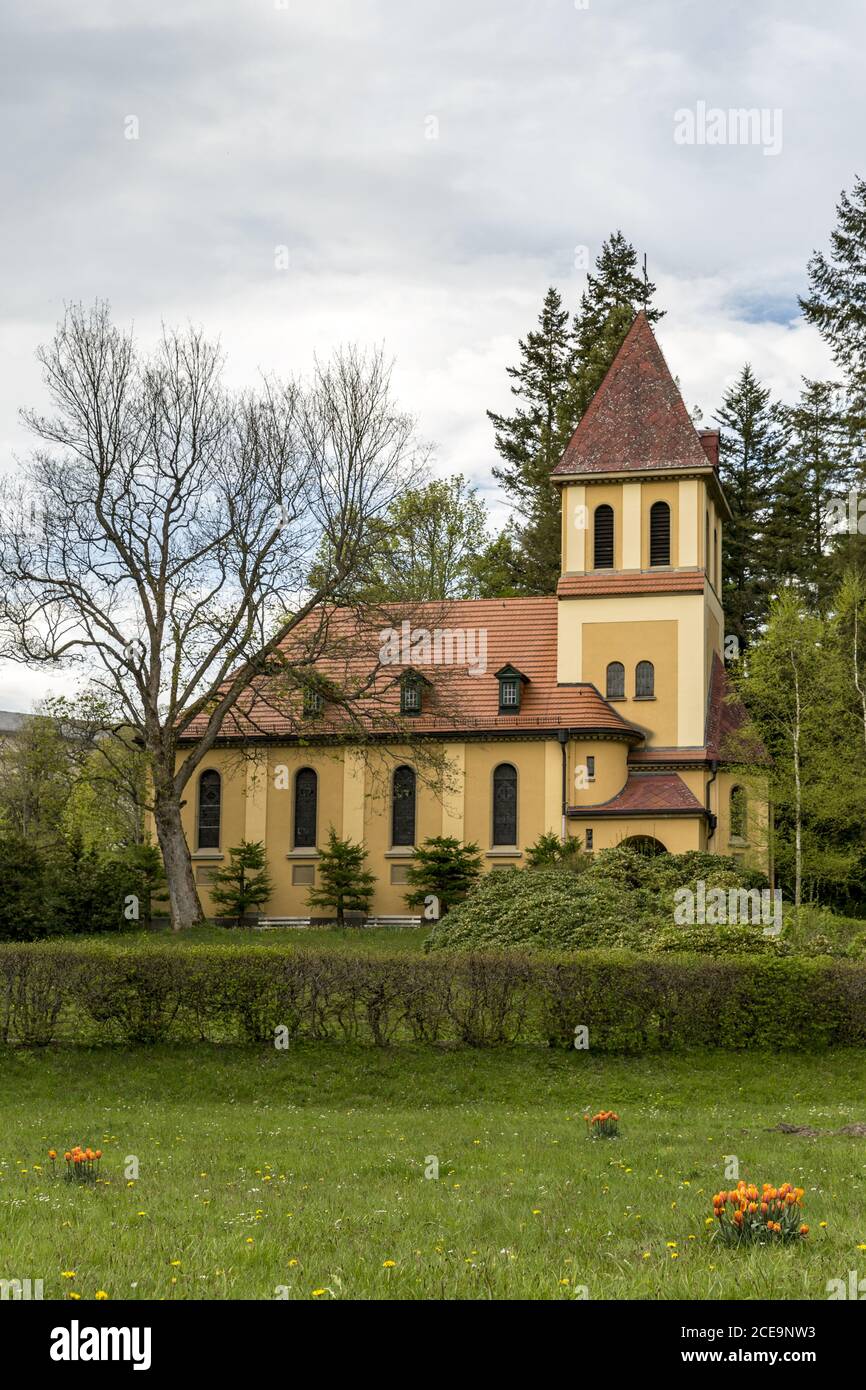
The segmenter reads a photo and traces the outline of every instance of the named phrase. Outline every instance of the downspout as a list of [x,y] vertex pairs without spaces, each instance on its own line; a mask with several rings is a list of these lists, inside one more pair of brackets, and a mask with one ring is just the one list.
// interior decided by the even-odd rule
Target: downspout
[[707,784],[706,791],[706,807],[708,815],[708,842],[713,839],[716,830],[718,818],[711,811],[711,789],[717,777],[719,764],[718,760],[710,760],[710,766],[712,770],[712,775]]
[[567,839],[567,752],[568,730],[560,729],[558,733],[558,739],[561,747],[562,763],[562,785],[561,789],[562,799],[561,832],[561,842],[565,844]]

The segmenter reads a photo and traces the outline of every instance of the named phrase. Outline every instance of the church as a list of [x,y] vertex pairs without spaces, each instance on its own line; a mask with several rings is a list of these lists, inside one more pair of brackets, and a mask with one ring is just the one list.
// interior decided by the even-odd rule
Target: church
[[367,737],[354,742],[328,704],[328,685],[309,686],[296,713],[278,711],[255,691],[230,720],[198,773],[184,810],[185,828],[203,907],[211,913],[208,883],[241,839],[264,842],[275,889],[263,915],[271,922],[306,922],[312,914],[306,901],[329,830],[365,846],[377,882],[370,916],[381,921],[411,920],[404,896],[414,846],[440,834],[478,845],[486,871],[526,864],[526,850],[544,833],[579,837],[587,853],[628,842],[646,852],[701,850],[733,857],[769,872],[768,807],[735,760],[736,734],[745,714],[726,691],[724,618],[721,601],[723,528],[730,514],[719,479],[719,433],[695,428],[645,315],[641,311],[552,474],[562,496],[561,574],[555,594],[539,597],[449,601],[350,644],[354,668],[368,655],[388,717],[371,713]]

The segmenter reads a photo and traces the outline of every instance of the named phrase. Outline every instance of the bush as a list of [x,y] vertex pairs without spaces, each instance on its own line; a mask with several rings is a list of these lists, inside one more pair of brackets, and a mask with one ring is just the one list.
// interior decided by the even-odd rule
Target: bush
[[386,958],[273,946],[191,946],[50,941],[0,945],[0,1040],[34,1047],[61,1040],[145,1044],[177,1039],[274,1044],[278,1028],[288,1040],[341,1040],[384,1046],[396,1041],[493,1046],[523,1042],[572,1047],[578,1027],[588,1028],[590,1051],[605,1053],[717,1047],[734,1050],[862,1046],[866,1039],[866,966],[848,962],[775,958],[714,958],[594,951],[571,957],[499,953]]
[[621,948],[639,951],[699,951],[712,954],[751,953],[779,955],[778,941],[764,936],[762,925],[676,926],[674,914],[676,891],[703,882],[706,891],[763,888],[767,880],[724,857],[697,852],[647,857],[625,847],[602,851],[581,873],[564,872],[562,866],[505,870],[485,876],[463,903],[434,927],[426,944],[426,950],[470,951],[483,950],[581,951],[592,948]]
[[0,839],[0,863],[2,867],[2,890],[0,894],[0,941],[37,939],[48,936],[63,936],[120,931],[139,926],[150,918],[151,897],[159,893],[162,874],[158,851],[148,846],[136,846],[107,855],[84,847],[80,835],[74,835],[53,849],[40,851],[21,839]]
[[0,863],[2,867],[2,887],[0,891],[0,940],[30,940],[46,934],[45,917],[43,906],[45,887],[45,866],[42,854],[30,843],[16,836],[0,837]]

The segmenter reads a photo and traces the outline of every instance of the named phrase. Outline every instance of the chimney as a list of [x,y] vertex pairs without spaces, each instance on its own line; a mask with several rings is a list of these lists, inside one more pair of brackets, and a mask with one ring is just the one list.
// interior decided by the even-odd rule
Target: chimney
[[714,469],[717,469],[719,465],[719,441],[720,435],[719,430],[705,429],[698,432],[701,445],[709,461]]

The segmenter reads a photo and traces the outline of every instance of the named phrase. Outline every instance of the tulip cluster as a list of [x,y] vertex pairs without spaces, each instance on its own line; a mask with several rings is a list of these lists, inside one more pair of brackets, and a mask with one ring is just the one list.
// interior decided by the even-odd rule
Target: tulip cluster
[[760,1193],[757,1186],[740,1181],[735,1190],[718,1192],[713,1198],[714,1217],[717,1223],[714,1234],[730,1243],[752,1242],[765,1243],[798,1239],[808,1235],[809,1227],[801,1221],[804,1190],[786,1182],[778,1188],[764,1182]]
[[[94,1150],[89,1147],[83,1148],[77,1145],[71,1149],[64,1152],[66,1167],[65,1177],[67,1181],[88,1182],[96,1182],[99,1172],[99,1163],[103,1153],[100,1149]],[[57,1150],[49,1149],[48,1154],[52,1164],[52,1170],[56,1173]]]
[[618,1136],[618,1116],[614,1111],[599,1111],[595,1116],[584,1115],[588,1128],[588,1134],[590,1138],[613,1138]]

